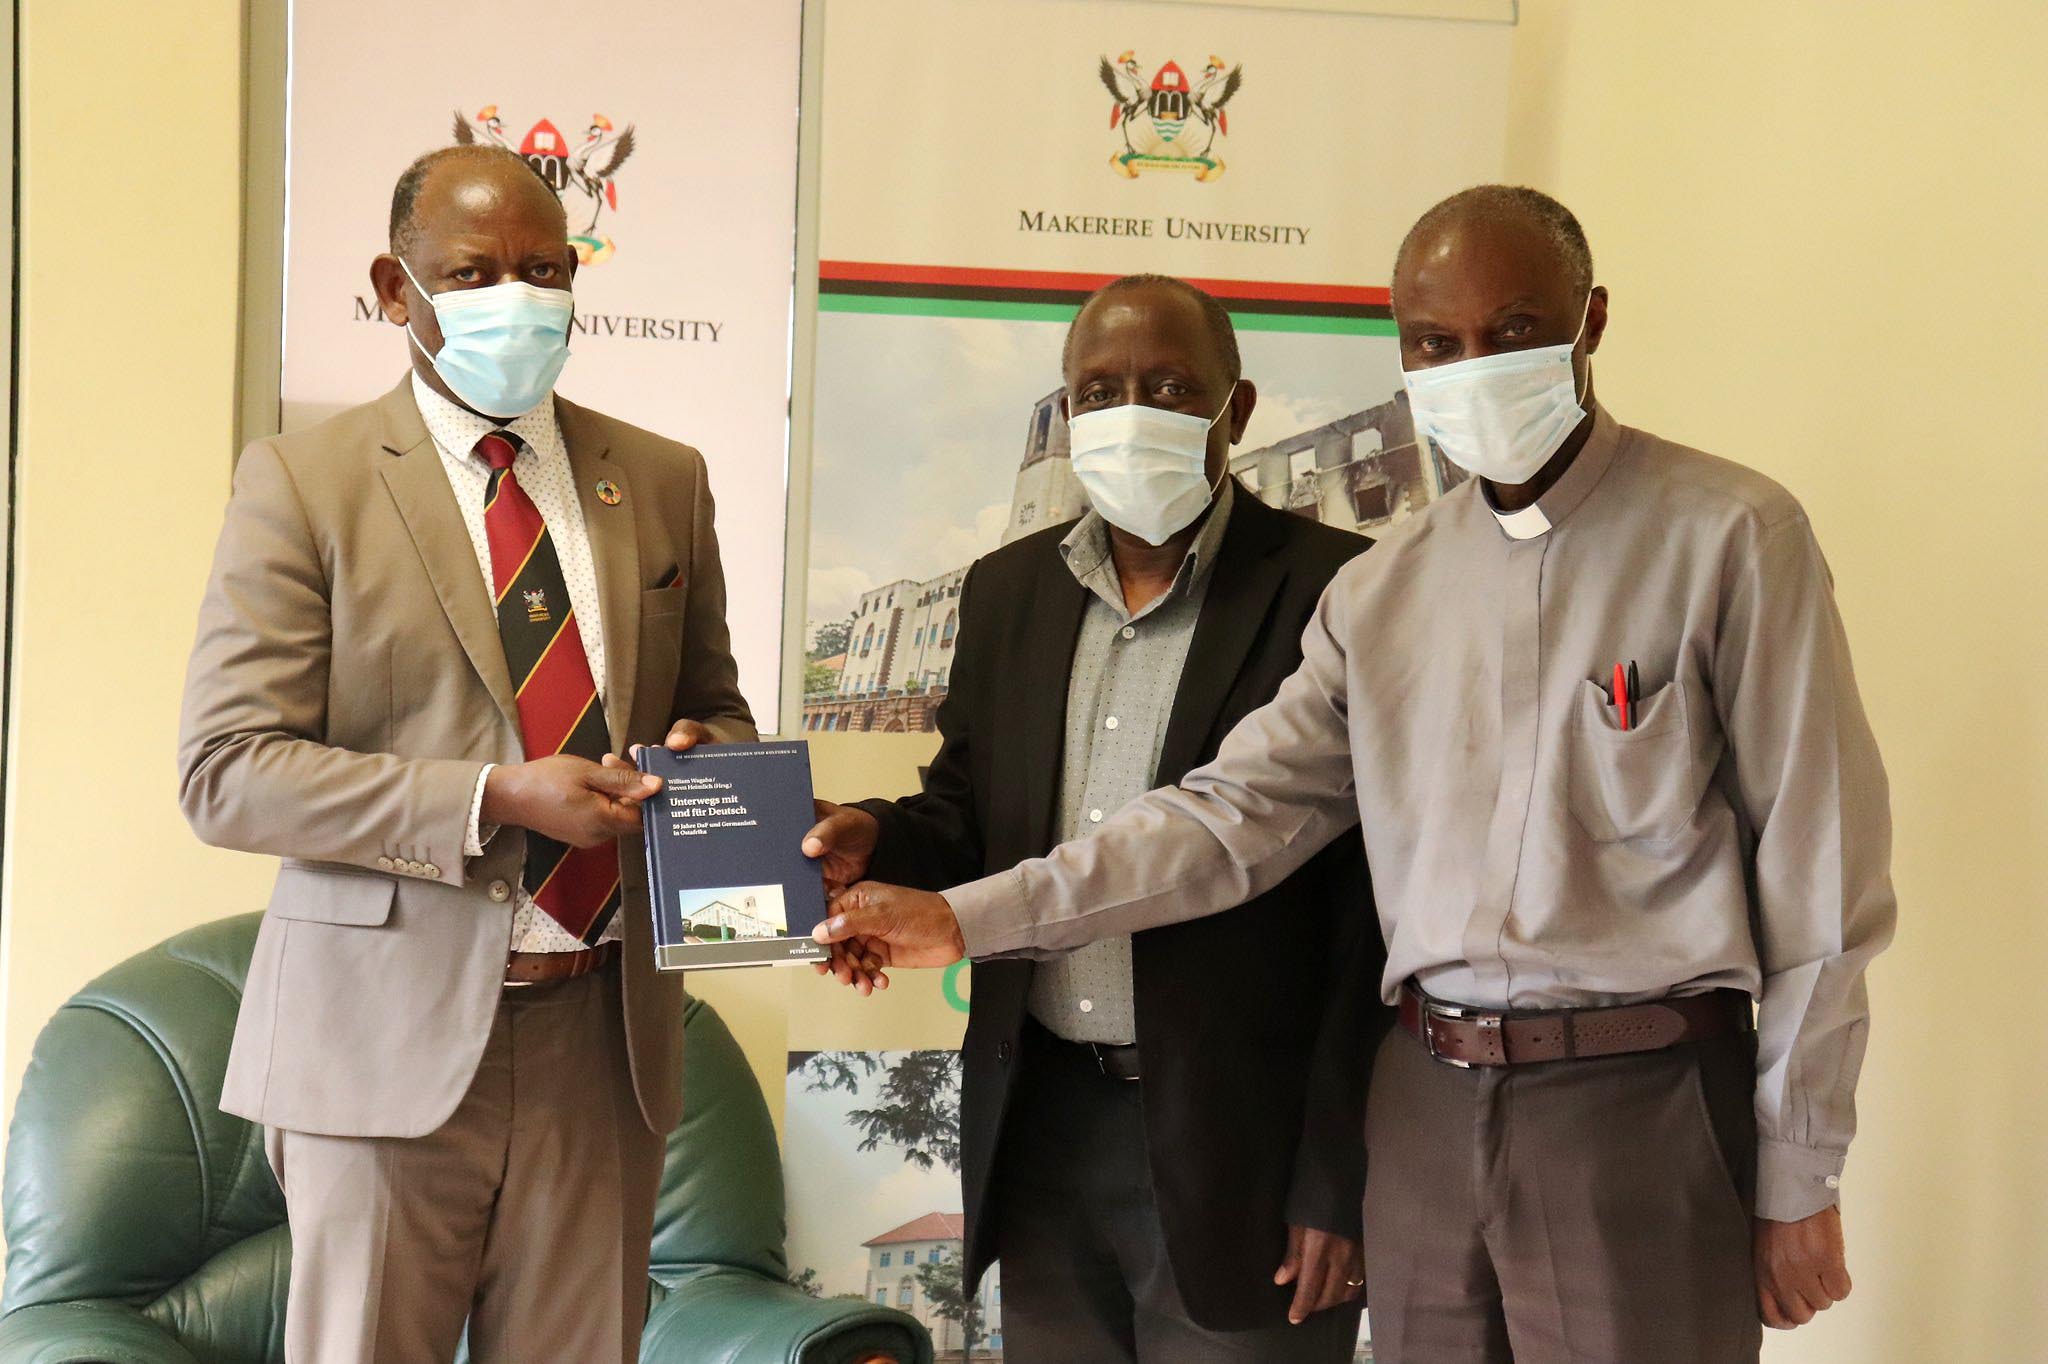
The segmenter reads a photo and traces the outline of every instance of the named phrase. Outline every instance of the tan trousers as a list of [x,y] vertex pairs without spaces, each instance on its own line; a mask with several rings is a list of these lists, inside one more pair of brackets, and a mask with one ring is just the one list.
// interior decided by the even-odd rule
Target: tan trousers
[[449,1364],[468,1323],[471,1357],[480,1364],[546,1360],[636,1361],[646,1307],[653,1208],[665,1142],[647,1128],[634,1096],[624,1035],[617,968],[571,981],[506,990],[472,1088],[446,1125],[426,1137],[410,1139],[330,1137],[270,1129],[265,1144],[286,1196],[294,1246],[286,1330],[287,1364]]
[[1495,1069],[1461,1069],[1430,1058],[1414,1037],[1396,1027],[1378,1050],[1367,1112],[1366,1262],[1373,1347],[1382,1364],[1755,1364],[1762,1331],[1751,1266],[1751,1209],[1755,1177],[1754,1038],[1750,1033],[1648,1053]]

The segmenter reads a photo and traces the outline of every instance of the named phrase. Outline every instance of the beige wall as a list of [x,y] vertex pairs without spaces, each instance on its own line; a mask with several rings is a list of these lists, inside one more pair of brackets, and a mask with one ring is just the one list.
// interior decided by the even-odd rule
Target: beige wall
[[[1903,932],[1875,974],[1878,1020],[1846,1195],[1858,1294],[1820,1325],[1771,1343],[1772,1361],[2002,1361],[2036,1357],[2048,1327],[2039,1281],[2048,1261],[2038,1062],[2000,1049],[2044,1036],[2037,1019],[1970,1013],[1971,1004],[2031,1009],[2048,956],[2040,887],[2048,882],[2048,701],[2034,680],[2048,665],[2037,507],[2048,504],[2048,332],[2037,318],[2048,277],[2038,242],[2048,210],[2038,133],[2048,122],[2047,13],[2029,0],[1942,7],[1524,0],[1516,57],[1510,171],[1571,201],[1587,222],[1615,318],[1597,368],[1602,396],[1624,419],[1764,468],[1804,498],[1830,554],[1895,791]],[[225,487],[233,423],[238,232],[240,5],[226,0],[153,8],[23,0],[23,246],[19,564],[5,895],[5,1095],[10,1106],[34,1033],[62,999],[95,972],[182,926],[261,903],[269,868],[194,843],[174,808],[173,729],[184,654]],[[735,1023],[779,1107],[782,1048],[825,1045],[860,1028],[861,1016],[802,972],[693,978]],[[903,788],[925,740],[859,750],[821,735],[818,783],[833,796]],[[882,1005],[944,1031],[927,978]]]
[[89,976],[174,929],[259,903],[269,876],[259,862],[201,848],[187,833],[175,805],[174,735],[183,664],[227,479],[233,426],[239,277],[240,5],[231,0],[158,6],[23,0],[21,7],[21,320],[15,670],[11,713],[5,897],[5,1092],[9,1108],[36,1031],[57,1005]]
[[2048,665],[2040,508],[2048,504],[2048,335],[2040,311],[2048,292],[2048,171],[2040,134],[2048,124],[2048,9],[2031,0],[1955,5],[1685,4],[1623,0],[1523,0],[1509,146],[1510,175],[1559,193],[1586,222],[1613,318],[1595,368],[1601,398],[1626,420],[1767,470],[1805,500],[1832,564],[1867,700],[1893,783],[1902,932],[1874,973],[1875,1028],[1861,1095],[1862,1127],[1844,1186],[1856,1296],[1819,1325],[1773,1342],[1772,1361],[2019,1361],[2048,1350],[2040,1061],[2014,1049],[2048,1037],[2033,1010],[2048,962],[2048,789],[2048,694],[2034,681]]

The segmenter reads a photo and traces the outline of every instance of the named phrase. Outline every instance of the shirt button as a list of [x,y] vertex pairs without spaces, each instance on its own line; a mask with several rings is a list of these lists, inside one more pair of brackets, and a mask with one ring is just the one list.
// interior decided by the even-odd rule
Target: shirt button
[[1838,1189],[1840,1184],[1840,1176],[1831,1174],[1824,1178],[1823,1182],[1826,1187],[1831,1190]]
[[1100,808],[1092,809],[1088,812],[1088,818],[1090,822],[1099,823],[1103,818],[1103,813]]
[[511,892],[508,883],[503,880],[494,880],[488,887],[487,894],[492,901],[502,903],[509,899]]
[[1083,999],[1078,1002],[1078,1008],[1083,1014],[1092,1013],[1094,1006],[1093,1000]]
[[437,865],[430,862],[423,865],[422,872],[426,877],[439,880],[441,872]]
[[1010,1042],[1004,1041],[998,1044],[996,1051],[998,1062],[1007,1062],[1012,1054],[1012,1046]]
[[395,864],[392,858],[380,855],[376,860],[376,865],[379,870],[390,871],[394,869]]
[[1112,731],[1117,730],[1119,726],[1119,719],[1115,716],[1108,716],[1105,721],[1105,728]]
[[1135,627],[1127,625],[1120,631],[1122,638],[1127,640],[1135,637],[1136,633]]

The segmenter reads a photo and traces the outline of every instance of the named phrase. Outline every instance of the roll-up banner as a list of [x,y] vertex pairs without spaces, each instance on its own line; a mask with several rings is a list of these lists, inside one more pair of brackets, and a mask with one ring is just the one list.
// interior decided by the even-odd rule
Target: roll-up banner
[[628,0],[585,11],[536,0],[457,0],[425,6],[397,0],[294,0],[291,6],[283,423],[289,430],[378,397],[405,373],[406,335],[381,321],[367,276],[370,259],[385,249],[392,185],[414,156],[462,141],[505,147],[522,156],[562,199],[579,262],[571,356],[557,389],[566,398],[701,449],[710,471],[742,688],[765,729],[777,717],[783,583],[801,5],[795,0]]
[[831,0],[826,17],[812,491],[802,723],[806,731],[928,731],[951,674],[960,580],[977,555],[1086,509],[1068,465],[1059,358],[1066,325],[1087,292],[1116,275],[1157,271],[1196,280],[1230,309],[1259,404],[1231,466],[1246,488],[1275,506],[1371,533],[1408,517],[1462,476],[1414,438],[1401,386],[1386,285],[1400,236],[1426,206],[1458,188],[1499,178],[1503,152],[1510,28],[1501,23],[1187,3],[1090,3],[1078,0]]

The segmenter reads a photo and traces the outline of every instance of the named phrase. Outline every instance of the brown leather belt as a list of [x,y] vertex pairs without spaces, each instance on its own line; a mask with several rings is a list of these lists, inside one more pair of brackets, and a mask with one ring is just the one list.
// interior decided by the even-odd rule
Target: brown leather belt
[[1399,1006],[1400,1026],[1419,1039],[1434,1059],[1459,1067],[1496,1067],[1654,1051],[1687,1042],[1705,1040],[1747,1029],[1752,1024],[1748,994],[1728,988],[1694,996],[1677,996],[1639,1005],[1539,1011],[1500,1011],[1461,1005],[1431,998],[1411,981],[1403,985]]
[[553,953],[509,952],[504,979],[507,986],[525,986],[570,980],[607,967],[619,957],[620,943],[615,940],[581,951]]

